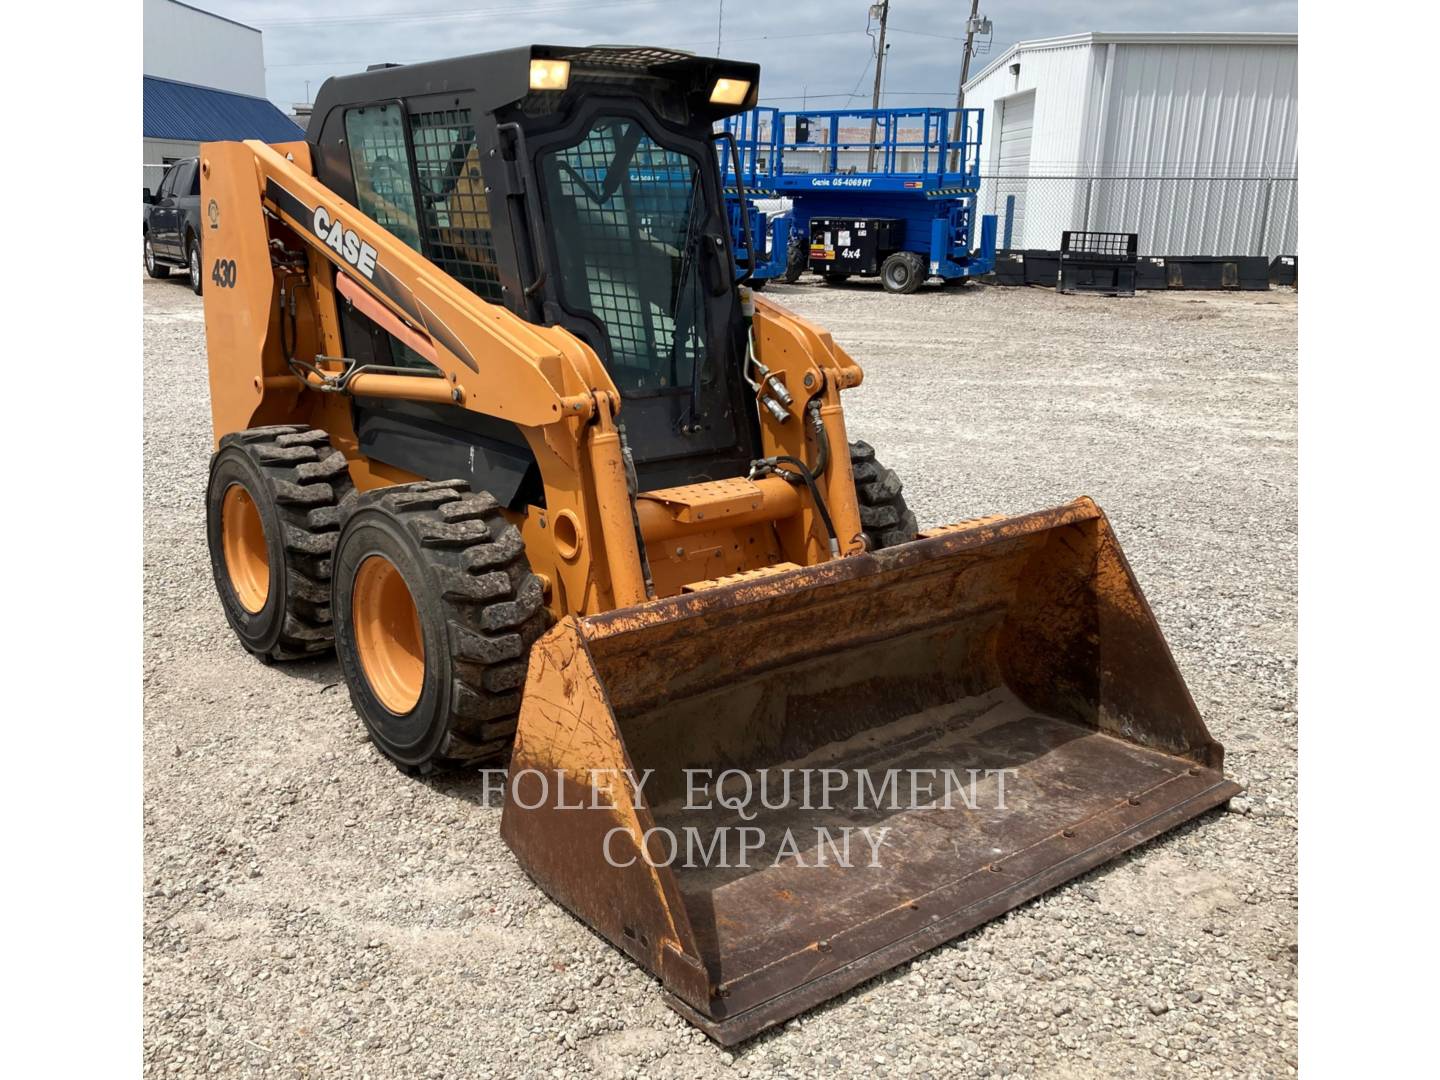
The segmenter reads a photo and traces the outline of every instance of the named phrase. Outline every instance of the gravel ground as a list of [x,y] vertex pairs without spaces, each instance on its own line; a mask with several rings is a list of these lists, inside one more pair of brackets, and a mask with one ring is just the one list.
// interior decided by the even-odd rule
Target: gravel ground
[[850,437],[868,439],[900,474],[923,527],[989,512],[1023,512],[1089,493],[1107,510],[1209,725],[1247,796],[729,1053],[719,1050],[662,1005],[657,983],[549,901],[523,876],[498,836],[499,812],[460,779],[408,780],[370,749],[332,661],[268,668],[247,656],[226,627],[210,581],[201,510],[210,440],[201,302],[180,283],[145,280],[145,1067],[147,1076],[235,1075],[412,1077],[1011,1076],[1285,1076],[1296,1071],[1296,299],[1294,293],[1150,293],[1130,300],[1058,296],[1049,290],[974,288],[891,298],[872,286],[775,286],[769,295],[827,326],[866,369],[866,384],[847,396]]

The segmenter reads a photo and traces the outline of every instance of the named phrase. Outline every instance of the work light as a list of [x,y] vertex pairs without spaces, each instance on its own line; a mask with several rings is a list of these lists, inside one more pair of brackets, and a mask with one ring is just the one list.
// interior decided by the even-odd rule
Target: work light
[[713,104],[742,105],[747,98],[751,84],[749,80],[730,79],[721,77],[717,79],[708,100]]
[[529,85],[531,90],[564,90],[568,85],[571,64],[568,60],[532,59],[530,65]]

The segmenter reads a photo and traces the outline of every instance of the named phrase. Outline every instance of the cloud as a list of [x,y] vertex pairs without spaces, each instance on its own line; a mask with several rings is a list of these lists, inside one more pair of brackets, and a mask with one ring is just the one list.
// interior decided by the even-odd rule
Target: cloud
[[[349,0],[342,12],[323,0],[193,0],[198,6],[263,29],[269,96],[283,107],[312,97],[327,76],[361,70],[375,61],[414,62],[533,43],[563,44],[628,43],[673,47],[711,55],[715,54],[720,0],[419,0],[408,7],[400,0]],[[721,55],[762,64],[761,100],[794,109],[804,100],[818,108],[868,107],[873,83],[873,39],[866,34],[868,0],[725,0]],[[972,62],[972,74],[1016,41],[1091,30],[1218,31],[1296,31],[1297,0],[1190,0],[1184,5],[1155,0],[984,0],[980,11],[995,20],[990,52]],[[892,0],[884,103],[890,106],[952,104],[957,86],[968,7],[958,0]]]

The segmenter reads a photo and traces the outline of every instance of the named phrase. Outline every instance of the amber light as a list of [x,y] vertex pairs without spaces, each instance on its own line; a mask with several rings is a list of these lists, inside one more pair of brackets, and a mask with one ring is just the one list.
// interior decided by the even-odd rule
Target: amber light
[[710,102],[715,104],[736,105],[742,105],[748,96],[751,84],[749,80],[718,78],[715,83],[709,98]]
[[563,90],[567,88],[570,71],[570,62],[566,60],[532,59],[530,63],[529,85],[531,90],[539,91],[546,90]]

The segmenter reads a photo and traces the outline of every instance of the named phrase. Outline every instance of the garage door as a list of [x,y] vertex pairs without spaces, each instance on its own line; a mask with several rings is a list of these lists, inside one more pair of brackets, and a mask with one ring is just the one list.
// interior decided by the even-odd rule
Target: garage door
[[[1035,92],[1031,92],[1002,100],[1000,104],[999,153],[996,209],[999,215],[1000,241],[1003,247],[1008,230],[1011,248],[1027,247],[1024,237],[1024,212],[1028,183],[1025,179],[1029,171],[1035,100]],[[1014,199],[1013,210],[1009,200],[1012,195]],[[1007,212],[1009,216],[1007,231]]]

